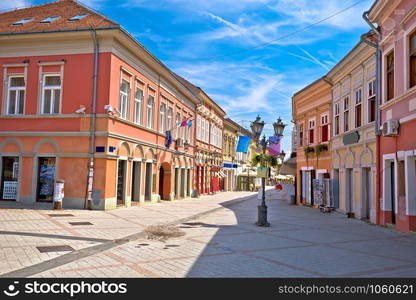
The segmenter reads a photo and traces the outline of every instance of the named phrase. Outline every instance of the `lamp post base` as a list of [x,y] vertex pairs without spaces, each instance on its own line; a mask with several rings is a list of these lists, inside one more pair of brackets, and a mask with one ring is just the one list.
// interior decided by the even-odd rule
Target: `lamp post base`
[[260,205],[258,207],[258,220],[256,223],[257,226],[264,227],[269,227],[270,225],[270,224],[267,220],[267,207],[265,204],[264,206]]

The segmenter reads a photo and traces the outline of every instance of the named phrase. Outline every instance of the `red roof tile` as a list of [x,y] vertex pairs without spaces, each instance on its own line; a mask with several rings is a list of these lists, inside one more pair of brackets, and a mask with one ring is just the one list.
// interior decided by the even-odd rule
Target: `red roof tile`
[[[32,32],[78,30],[92,28],[98,28],[119,27],[118,24],[73,0],[61,0],[42,5],[9,11],[0,13],[0,34]],[[87,16],[77,21],[69,21],[68,19],[80,14],[87,14]],[[45,19],[54,16],[61,17],[49,23],[38,23]],[[22,25],[12,25],[20,20],[32,18],[34,19]]]

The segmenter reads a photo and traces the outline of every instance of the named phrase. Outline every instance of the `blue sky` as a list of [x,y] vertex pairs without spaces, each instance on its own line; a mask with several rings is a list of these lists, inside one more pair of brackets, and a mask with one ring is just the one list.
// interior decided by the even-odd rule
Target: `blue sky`
[[[82,3],[97,10],[120,24],[139,40],[142,44],[174,71],[205,90],[210,96],[226,110],[228,116],[241,124],[249,125],[248,121],[254,120],[258,113],[267,122],[271,123],[280,115],[288,125],[283,142],[283,148],[288,154],[291,146],[291,97],[293,93],[322,76],[348,52],[359,40],[360,35],[369,29],[361,17],[363,11],[368,10],[374,0],[189,0],[83,0]],[[41,4],[49,1],[37,0],[1,0],[0,9],[10,8]],[[358,2],[359,3],[346,11],[319,24],[285,38],[280,38],[311,25]],[[273,131],[271,124],[266,124],[264,133],[271,135]]]

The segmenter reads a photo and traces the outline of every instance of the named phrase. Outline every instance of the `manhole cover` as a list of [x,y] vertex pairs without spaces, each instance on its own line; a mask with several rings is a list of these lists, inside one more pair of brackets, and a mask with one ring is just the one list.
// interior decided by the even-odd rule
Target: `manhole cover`
[[69,224],[74,226],[87,225],[93,225],[92,223],[88,222],[69,222]]
[[165,245],[165,247],[179,247],[179,245]]
[[150,244],[144,243],[141,243],[137,245],[141,246],[148,246]]
[[50,252],[61,252],[70,251],[74,251],[74,250],[71,246],[67,245],[61,245],[59,246],[40,246],[35,248],[37,248],[39,252],[43,253]]
[[72,214],[49,214],[50,217],[71,217],[75,215]]

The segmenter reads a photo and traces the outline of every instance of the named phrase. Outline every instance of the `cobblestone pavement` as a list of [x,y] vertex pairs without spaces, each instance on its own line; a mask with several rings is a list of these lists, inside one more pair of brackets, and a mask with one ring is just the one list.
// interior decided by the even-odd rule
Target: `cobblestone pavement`
[[[230,200],[251,195],[247,193],[226,193],[194,199],[117,210],[109,212],[67,211],[75,217],[49,217],[50,212],[30,210],[0,212],[2,227],[13,232],[13,224],[23,222],[15,231],[35,233],[32,226],[36,226],[36,232],[46,236],[1,235],[0,253],[4,258],[0,270],[6,276],[43,277],[416,277],[416,235],[397,232],[391,229],[372,225],[345,216],[335,212],[323,214],[314,208],[291,206],[282,194],[269,189],[267,200],[271,227],[263,228],[253,225],[257,217],[257,206],[259,202],[255,196],[249,197],[242,201],[230,203]],[[146,225],[175,221],[174,225],[184,232],[184,236],[164,241],[150,240],[141,232]],[[63,244],[71,246],[76,250],[64,253],[48,253],[49,257],[42,256],[34,246]],[[94,225],[68,226],[72,221],[90,221]],[[47,236],[58,234],[63,236],[58,238]],[[192,220],[188,217],[201,214]],[[68,237],[85,238],[69,240]],[[9,247],[3,241],[11,241]],[[9,261],[17,261],[12,266]],[[206,210],[210,213],[200,214]],[[20,255],[27,258],[19,259]]]

